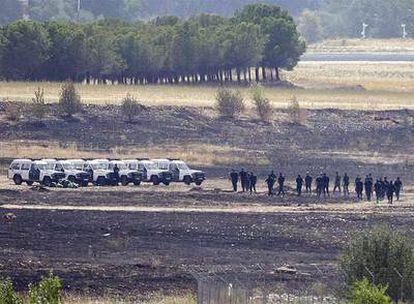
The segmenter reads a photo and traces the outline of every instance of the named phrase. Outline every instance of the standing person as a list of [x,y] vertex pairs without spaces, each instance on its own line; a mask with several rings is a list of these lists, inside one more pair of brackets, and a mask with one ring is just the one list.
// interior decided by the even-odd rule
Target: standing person
[[242,168],[239,174],[240,179],[242,188],[242,191],[245,192],[248,190],[248,181],[247,172]]
[[394,183],[396,199],[398,202],[400,198],[400,192],[402,188],[403,185],[400,179],[400,177],[397,177],[396,181]]
[[377,179],[375,184],[374,185],[374,189],[376,196],[376,201],[378,205],[380,199],[381,199],[382,184],[380,180],[381,179]]
[[249,186],[250,194],[253,194],[253,190],[255,194],[256,193],[257,193],[256,189],[257,177],[253,172],[250,172],[249,177]]
[[269,175],[265,181],[268,187],[268,196],[273,196],[273,189],[275,182],[276,178],[276,174],[275,176],[274,171],[271,171],[270,175]]
[[387,186],[386,191],[388,202],[388,204],[393,204],[393,197],[395,190],[395,189],[394,185],[392,181],[390,181]]
[[114,166],[113,172],[114,171],[115,180],[117,187],[119,184],[119,171],[120,171],[118,166],[116,163]]
[[345,196],[349,196],[349,189],[350,179],[346,172],[343,178],[343,186],[344,194]]
[[312,185],[313,179],[311,175],[310,175],[308,171],[307,174],[305,178],[305,181],[306,193],[312,193]]
[[316,178],[316,193],[318,198],[320,198],[322,191],[322,174]]
[[363,184],[362,180],[358,175],[357,178],[355,180],[355,189],[357,196],[358,199],[361,200],[363,199],[362,195],[363,191]]
[[334,193],[335,193],[337,189],[338,190],[340,195],[341,191],[341,177],[338,172],[336,172],[335,181],[333,192]]
[[304,180],[303,179],[300,174],[299,174],[297,178],[296,179],[296,187],[297,195],[300,196],[301,196],[302,192],[302,188]]
[[278,178],[278,182],[279,188],[277,196],[278,195],[279,196],[280,195],[284,196],[285,195],[284,186],[285,178],[282,173],[280,173]]
[[385,186],[382,176],[379,181],[379,195],[381,202],[384,198],[385,192]]
[[239,191],[238,190],[238,186],[239,176],[237,172],[233,169],[230,174],[230,179],[232,183],[234,193],[235,192]]
[[371,201],[372,193],[373,184],[372,179],[368,174],[365,179],[364,186],[365,186],[365,190],[367,201]]
[[326,173],[324,173],[322,179],[322,188],[325,199],[327,195],[329,197],[330,197],[329,188],[329,182],[330,182],[329,178]]

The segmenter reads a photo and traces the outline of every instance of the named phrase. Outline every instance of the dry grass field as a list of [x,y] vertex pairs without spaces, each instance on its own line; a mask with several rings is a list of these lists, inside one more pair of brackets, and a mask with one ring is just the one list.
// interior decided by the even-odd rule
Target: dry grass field
[[328,40],[315,44],[308,46],[308,52],[313,53],[349,53],[353,52],[368,53],[376,52],[391,53],[410,53],[414,52],[414,39],[390,39],[386,40],[376,39],[338,39],[334,40]]
[[[302,62],[292,71],[284,71],[281,77],[295,84],[299,88],[266,87],[266,94],[276,108],[285,108],[292,97],[296,96],[302,107],[311,109],[324,108],[355,109],[390,109],[413,108],[414,78],[414,63],[403,62]],[[146,105],[210,106],[214,105],[217,88],[212,86],[156,86],[104,85],[92,85],[78,84],[78,89],[84,103],[93,104],[118,104],[128,92]],[[52,103],[58,101],[61,84],[46,82],[37,83],[17,82],[0,82],[0,100],[6,100],[30,102],[35,90],[39,87],[44,88],[46,101]],[[240,88],[246,100],[250,99],[249,87]]]

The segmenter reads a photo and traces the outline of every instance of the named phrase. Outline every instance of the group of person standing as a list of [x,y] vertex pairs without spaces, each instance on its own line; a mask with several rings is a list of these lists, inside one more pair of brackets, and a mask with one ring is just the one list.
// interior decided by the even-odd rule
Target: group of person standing
[[[371,201],[375,192],[377,203],[387,198],[389,204],[392,204],[395,196],[398,202],[403,185],[399,177],[394,181],[389,181],[387,177],[379,178],[374,182],[372,174],[367,174],[364,180],[359,176],[356,177],[354,182],[355,186],[355,191],[359,200],[364,199],[364,189],[367,201]],[[235,169],[230,174],[234,192],[238,192],[238,184],[240,180],[243,193],[244,192],[256,193],[257,176],[252,172],[248,172],[243,169],[238,173]],[[271,196],[275,195],[282,196],[286,195],[285,186],[286,179],[283,173],[279,173],[278,177],[272,170],[265,180],[268,190],[267,195]],[[350,197],[350,176],[346,173],[342,176],[336,171],[332,193],[342,194],[346,197]],[[330,178],[326,173],[322,173],[315,178],[315,192],[317,197],[330,197]],[[303,186],[305,186],[305,192],[309,194],[313,193],[314,178],[308,171],[304,178],[299,174],[296,178],[296,192],[297,196],[302,196]],[[277,193],[273,190],[277,182]]]

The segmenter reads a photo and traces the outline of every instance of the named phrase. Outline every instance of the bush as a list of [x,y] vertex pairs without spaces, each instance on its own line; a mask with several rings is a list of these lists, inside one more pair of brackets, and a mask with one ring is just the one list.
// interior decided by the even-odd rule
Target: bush
[[255,108],[257,114],[261,120],[269,122],[271,120],[273,113],[273,108],[271,105],[270,101],[264,95],[263,87],[257,84],[252,87],[252,98]]
[[371,230],[361,232],[353,236],[347,249],[345,250],[341,259],[341,268],[344,274],[347,285],[352,287],[355,282],[368,278],[373,284],[379,284],[383,286],[388,286],[387,293],[394,301],[403,300],[414,301],[414,293],[412,283],[414,280],[414,252],[412,244],[412,240],[405,237],[387,227],[377,227]]
[[45,115],[47,112],[47,108],[45,103],[44,94],[44,90],[39,87],[35,92],[35,96],[32,99],[32,112],[33,116],[39,119],[42,119]]
[[352,286],[351,290],[349,294],[349,303],[352,304],[391,304],[391,299],[386,294],[387,287],[381,286],[376,286],[371,284],[367,279],[363,279],[363,280],[355,282]]
[[5,112],[6,118],[8,121],[12,121],[16,122],[20,120],[21,116],[21,111],[20,106],[16,103],[12,102],[8,102],[8,103],[6,106]]
[[217,92],[216,99],[216,108],[220,115],[220,116],[228,118],[234,118],[242,113],[245,109],[243,98],[240,92],[227,89],[221,89]]
[[62,112],[63,112],[69,117],[81,111],[82,110],[82,106],[81,99],[79,94],[77,94],[76,89],[73,83],[72,82],[68,82],[64,84],[63,83],[61,90],[59,102],[60,107]]
[[63,303],[61,294],[62,286],[61,282],[59,278],[50,273],[48,277],[44,278],[36,285],[29,284],[29,304],[59,304]]
[[14,290],[12,281],[8,278],[6,279],[1,279],[0,282],[0,304],[20,304],[23,302],[22,301],[15,292]]
[[127,119],[127,121],[131,122],[135,116],[136,116],[140,113],[142,109],[142,105],[139,104],[136,99],[129,94],[127,94],[127,96],[122,100],[121,105],[121,109],[122,113]]
[[293,123],[299,124],[299,123],[303,122],[304,118],[299,102],[295,96],[293,96],[290,100],[288,106],[288,112],[290,117],[290,121]]

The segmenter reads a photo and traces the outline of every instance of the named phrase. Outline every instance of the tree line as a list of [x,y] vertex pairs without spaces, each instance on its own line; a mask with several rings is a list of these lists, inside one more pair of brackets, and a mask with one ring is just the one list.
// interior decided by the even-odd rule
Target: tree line
[[130,23],[117,20],[105,20],[89,23],[16,21],[0,28],[0,78],[7,80],[42,80],[59,81],[63,80],[84,81],[107,81],[136,84],[194,82],[250,82],[254,80],[279,80],[279,68],[292,69],[297,63],[305,50],[305,44],[300,37],[293,19],[288,13],[277,6],[258,4],[246,6],[231,18],[205,14],[186,19],[170,16],[159,17],[147,22]]

